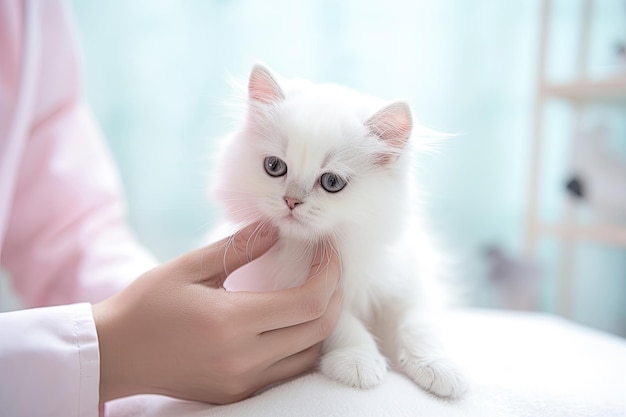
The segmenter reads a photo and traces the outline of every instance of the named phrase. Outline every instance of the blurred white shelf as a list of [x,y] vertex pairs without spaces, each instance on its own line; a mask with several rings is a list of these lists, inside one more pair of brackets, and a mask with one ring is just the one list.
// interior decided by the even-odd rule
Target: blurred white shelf
[[626,226],[608,225],[589,226],[560,224],[561,225],[543,224],[539,224],[538,227],[541,233],[555,236],[562,239],[574,241],[584,240],[589,241],[604,243],[617,246],[626,246]]
[[539,209],[541,184],[541,164],[543,149],[545,120],[548,116],[545,111],[545,101],[552,99],[562,99],[568,101],[573,114],[571,121],[573,132],[581,132],[583,115],[588,103],[606,104],[626,108],[626,72],[621,72],[599,79],[590,77],[587,69],[589,61],[590,40],[594,0],[581,0],[580,26],[576,61],[576,78],[570,82],[556,83],[547,79],[547,64],[549,37],[551,33],[551,22],[552,0],[543,0],[540,18],[539,51],[537,63],[538,81],[533,123],[529,191],[529,200],[527,208],[525,251],[531,257],[534,253],[538,242],[542,236],[553,236],[560,239],[560,278],[557,289],[559,310],[562,315],[572,318],[574,310],[576,271],[576,244],[581,241],[592,241],[626,248],[626,225],[620,223],[607,225],[584,225],[577,222],[577,206],[567,199],[561,218],[561,224],[550,224],[543,220]]
[[626,106],[626,72],[609,78],[584,80],[568,83],[550,84],[544,85],[543,90],[544,94],[574,101],[588,101],[609,103]]

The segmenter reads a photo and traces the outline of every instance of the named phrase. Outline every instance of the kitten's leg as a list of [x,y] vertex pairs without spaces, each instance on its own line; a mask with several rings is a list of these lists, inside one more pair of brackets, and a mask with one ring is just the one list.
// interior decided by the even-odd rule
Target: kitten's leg
[[407,308],[388,312],[377,326],[377,334],[381,339],[385,352],[392,362],[393,366],[405,374],[423,388],[440,397],[456,398],[465,392],[468,386],[466,379],[455,363],[446,356],[438,335],[433,326],[434,322],[423,315],[423,312],[411,308]]
[[324,343],[323,354],[320,364],[321,372],[330,378],[357,388],[367,389],[378,385],[386,374],[388,368],[386,359],[379,352],[375,341],[363,323],[345,309],[341,315],[333,333]]

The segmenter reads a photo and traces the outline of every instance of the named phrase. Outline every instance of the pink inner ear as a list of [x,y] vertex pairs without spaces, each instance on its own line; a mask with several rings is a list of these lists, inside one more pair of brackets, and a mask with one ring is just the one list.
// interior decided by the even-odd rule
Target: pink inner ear
[[259,101],[265,103],[271,103],[280,101],[284,99],[283,92],[278,84],[267,68],[257,64],[254,67],[250,76],[248,88],[249,92],[249,96],[251,100]]
[[390,105],[377,112],[365,123],[370,132],[378,137],[392,147],[396,149],[396,152],[390,152],[386,154],[381,154],[376,156],[376,164],[385,165],[396,160],[400,150],[404,147],[410,136],[412,128],[412,117],[408,105],[402,102],[398,102]]
[[412,128],[412,117],[408,105],[402,102],[398,102],[390,105],[377,112],[365,123],[371,133],[375,135],[392,146],[398,148],[403,148],[409,138]]

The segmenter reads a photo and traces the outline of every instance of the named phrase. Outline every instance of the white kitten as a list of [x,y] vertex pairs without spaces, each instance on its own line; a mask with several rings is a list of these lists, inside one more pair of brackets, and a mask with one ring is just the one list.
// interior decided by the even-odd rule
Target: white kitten
[[[330,378],[358,388],[370,388],[381,382],[390,365],[404,373],[426,390],[443,397],[457,397],[467,388],[464,378],[443,354],[431,324],[438,256],[426,232],[418,222],[411,170],[410,136],[414,129],[409,107],[403,101],[389,104],[336,85],[311,83],[306,80],[281,80],[262,65],[253,67],[248,87],[248,113],[242,128],[228,139],[218,160],[215,190],[229,220],[239,225],[268,220],[280,229],[280,240],[266,255],[232,274],[225,284],[226,289],[265,291],[300,286],[306,278],[316,245],[322,240],[332,241],[341,258],[343,271],[344,308],[334,333],[325,343],[320,365],[321,371]],[[272,282],[259,282],[260,275],[273,277]]]

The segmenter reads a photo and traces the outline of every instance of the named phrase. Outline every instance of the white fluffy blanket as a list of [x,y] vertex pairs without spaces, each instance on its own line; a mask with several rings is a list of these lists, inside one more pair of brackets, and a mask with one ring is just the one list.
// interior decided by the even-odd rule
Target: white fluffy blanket
[[216,406],[175,400],[158,396],[138,396],[107,403],[107,417],[166,417],[303,416],[382,417],[386,416],[471,417],[503,416],[510,417],[576,417],[581,416],[626,417],[626,340],[589,329],[549,315],[530,313],[518,313],[478,310],[466,310],[453,313],[443,322],[445,342],[449,352],[465,369],[471,380],[471,389],[462,399],[454,401],[441,400],[426,393],[400,374],[391,372],[381,385],[370,391],[357,390],[335,383],[316,373],[306,375],[241,402],[226,406]]

